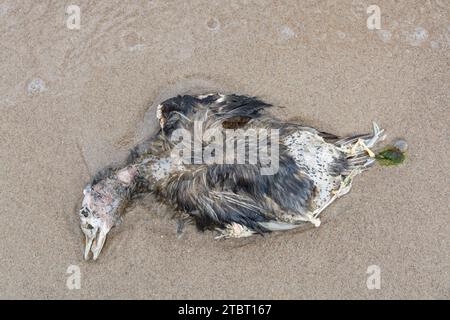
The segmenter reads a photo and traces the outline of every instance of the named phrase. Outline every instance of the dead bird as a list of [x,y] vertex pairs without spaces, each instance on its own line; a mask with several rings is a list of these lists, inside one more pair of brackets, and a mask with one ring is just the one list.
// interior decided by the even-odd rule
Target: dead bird
[[[256,234],[293,229],[305,223],[311,223],[319,227],[321,212],[337,199],[350,191],[353,178],[373,165],[379,159],[389,161],[388,156],[393,156],[397,161],[402,158],[404,151],[391,147],[388,152],[377,155],[373,148],[385,138],[384,131],[374,122],[371,134],[362,134],[342,138],[305,125],[284,122],[270,116],[267,110],[271,105],[254,97],[232,94],[213,94],[178,96],[164,101],[158,106],[156,115],[161,126],[157,134],[131,151],[127,164],[123,167],[102,170],[85,189],[80,213],[81,227],[86,239],[84,257],[88,260],[92,251],[94,261],[98,258],[110,229],[120,223],[123,211],[134,196],[150,192],[154,193],[159,201],[170,205],[175,211],[188,216],[200,230],[217,230],[219,238],[244,237]],[[219,146],[241,146],[231,160],[222,155]],[[275,170],[267,174],[262,171],[276,163]],[[272,150],[270,156],[277,156],[270,158],[266,149]],[[235,160],[240,154],[242,162]]]

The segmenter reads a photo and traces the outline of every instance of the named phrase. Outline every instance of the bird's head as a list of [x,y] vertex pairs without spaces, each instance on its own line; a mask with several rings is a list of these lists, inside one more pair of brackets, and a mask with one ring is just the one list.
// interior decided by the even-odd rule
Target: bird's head
[[129,197],[129,189],[137,173],[135,169],[126,168],[104,178],[92,185],[86,186],[83,191],[84,196],[82,202],[82,207],[79,213],[81,229],[85,236],[85,243],[84,258],[88,260],[90,256],[90,252],[92,252],[93,261],[97,259],[105,243],[107,235],[112,228],[120,223],[121,219],[121,214]]

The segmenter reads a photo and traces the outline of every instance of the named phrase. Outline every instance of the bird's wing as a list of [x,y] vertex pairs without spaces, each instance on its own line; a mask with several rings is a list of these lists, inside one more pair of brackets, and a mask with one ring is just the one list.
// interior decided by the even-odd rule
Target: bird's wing
[[283,214],[302,215],[310,209],[311,201],[316,191],[312,180],[302,173],[291,158],[286,157],[281,159],[278,172],[273,175],[261,175],[259,166],[246,164],[239,165],[207,164],[187,166],[184,170],[173,171],[168,177],[159,181],[155,191],[160,200],[167,202],[179,210],[191,214],[202,229],[229,224],[233,222],[241,224],[256,232],[266,232],[270,229],[265,228],[263,223],[282,219]]
[[169,177],[158,182],[155,192],[159,199],[175,207],[176,209],[189,214],[194,217],[197,224],[200,229],[213,229],[216,227],[223,227],[227,224],[234,222],[247,226],[248,228],[258,232],[263,232],[268,231],[259,225],[259,222],[271,221],[270,214],[264,207],[248,194],[244,193],[238,193],[216,186],[212,186],[208,174],[208,170],[207,166],[202,166],[195,171],[187,170],[173,172]]
[[220,124],[227,128],[236,128],[241,127],[246,124],[249,120],[260,117],[262,110],[271,106],[271,105],[253,97],[242,95],[207,94],[195,96],[189,95],[178,96],[167,100],[160,104],[158,112],[158,116],[163,124],[163,131],[168,137],[175,130],[182,127],[185,128],[191,126],[190,122],[201,119],[207,120],[216,124]]

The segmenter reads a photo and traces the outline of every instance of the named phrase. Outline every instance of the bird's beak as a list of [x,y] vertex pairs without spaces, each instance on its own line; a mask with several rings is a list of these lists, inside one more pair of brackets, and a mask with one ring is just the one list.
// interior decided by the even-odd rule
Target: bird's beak
[[85,242],[84,259],[87,260],[89,259],[90,248],[91,249],[94,238],[95,237],[90,238],[87,236],[85,236]]
[[104,245],[107,237],[107,235],[110,230],[110,228],[101,228],[91,237],[86,236],[85,244],[84,257],[85,260],[89,260],[90,250],[93,254],[93,260],[97,260],[98,256],[99,256]]

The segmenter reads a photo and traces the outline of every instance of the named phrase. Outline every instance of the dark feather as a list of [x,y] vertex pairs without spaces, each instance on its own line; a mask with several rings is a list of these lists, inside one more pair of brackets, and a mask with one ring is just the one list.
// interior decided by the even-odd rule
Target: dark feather
[[[251,164],[214,164],[188,165],[185,170],[172,172],[168,178],[158,182],[155,192],[160,200],[168,202],[179,210],[191,214],[201,229],[219,227],[233,222],[241,224],[252,230],[260,233],[268,231],[258,223],[273,220],[276,216],[288,212],[295,215],[304,213],[309,209],[312,198],[316,190],[311,179],[302,173],[296,163],[284,148],[280,148],[279,169],[276,174],[269,176],[261,174],[261,163]],[[163,131],[169,135],[176,128],[182,128],[193,131],[192,121],[186,120],[195,116],[207,116],[208,120],[204,129],[217,128],[221,130],[226,129],[230,124],[244,129],[256,127],[269,128],[283,128],[282,124],[276,121],[269,121],[261,117],[261,111],[270,105],[252,97],[233,95],[226,96],[213,95],[200,99],[190,96],[177,97],[161,104],[166,123]],[[246,145],[245,149],[248,153],[248,141],[244,141]]]

